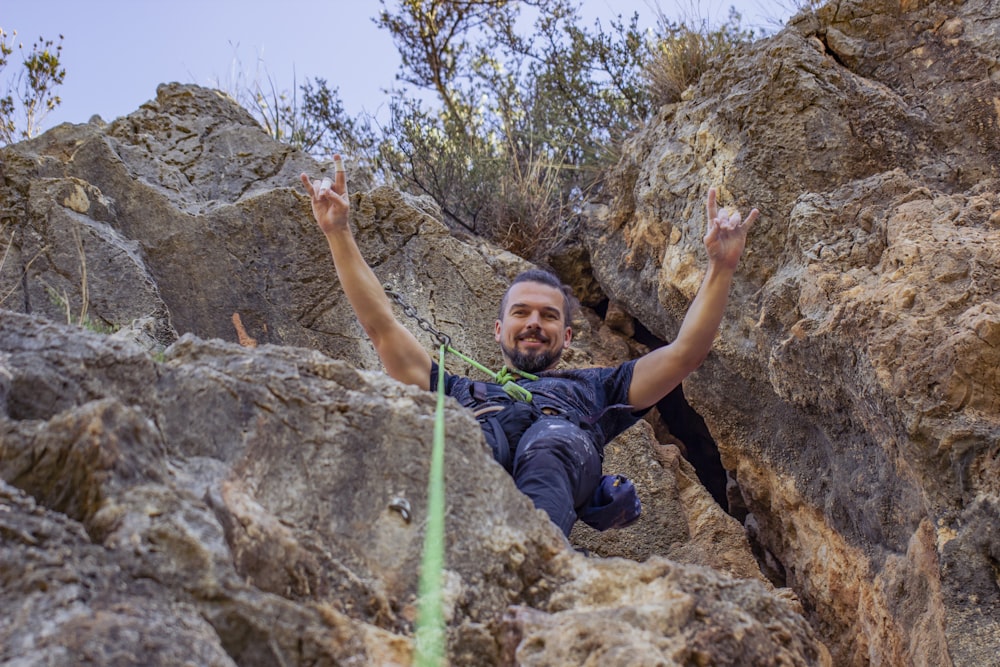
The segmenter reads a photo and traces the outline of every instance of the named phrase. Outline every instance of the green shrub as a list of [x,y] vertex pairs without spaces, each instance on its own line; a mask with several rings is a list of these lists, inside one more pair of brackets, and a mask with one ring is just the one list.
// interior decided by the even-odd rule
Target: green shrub
[[691,85],[696,83],[713,62],[725,56],[738,46],[752,42],[754,38],[754,31],[741,28],[741,15],[731,7],[728,22],[714,28],[706,20],[694,21],[692,26],[685,22],[672,22],[660,15],[660,35],[644,68],[643,72],[653,104],[659,106],[680,101],[682,93]]
[[[53,90],[63,83],[66,73],[60,62],[63,36],[59,35],[58,43],[39,37],[22,61],[22,69],[5,82],[3,92],[0,96],[0,144],[4,145],[35,136],[39,133],[43,119],[61,103],[61,99]],[[10,57],[14,52],[14,47],[8,43],[8,35],[0,27],[0,73],[6,68]],[[25,47],[19,42],[16,49],[23,52]],[[11,36],[16,38],[15,30]]]

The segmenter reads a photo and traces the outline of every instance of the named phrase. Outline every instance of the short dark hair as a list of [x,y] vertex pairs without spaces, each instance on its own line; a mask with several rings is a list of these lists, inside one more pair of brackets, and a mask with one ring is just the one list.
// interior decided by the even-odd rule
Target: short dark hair
[[556,275],[549,271],[542,269],[530,269],[517,274],[503,295],[498,313],[498,319],[502,320],[506,309],[511,288],[519,283],[530,282],[540,283],[558,289],[563,295],[563,314],[565,326],[569,326],[575,314],[576,304],[576,299],[570,287],[562,282]]

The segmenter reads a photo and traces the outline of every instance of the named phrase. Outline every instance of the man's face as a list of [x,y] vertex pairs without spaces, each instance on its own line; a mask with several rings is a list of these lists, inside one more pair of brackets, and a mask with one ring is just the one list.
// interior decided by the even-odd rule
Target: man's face
[[506,305],[501,319],[495,322],[495,339],[500,345],[507,364],[525,372],[534,373],[550,368],[557,363],[565,347],[571,343],[572,331],[565,321],[564,300],[563,293],[555,287],[535,282],[521,282],[512,286],[508,292]]

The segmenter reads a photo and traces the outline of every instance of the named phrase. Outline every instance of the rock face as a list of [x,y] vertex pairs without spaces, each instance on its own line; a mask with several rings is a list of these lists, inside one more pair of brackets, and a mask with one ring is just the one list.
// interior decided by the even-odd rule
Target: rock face
[[[0,422],[0,566],[0,599],[8,612],[0,629],[0,660],[25,664],[179,664],[187,660],[210,665],[343,664],[409,665],[435,397],[314,351],[280,346],[245,347],[185,335],[156,360],[138,344],[4,310],[0,315],[4,417]],[[755,663],[830,664],[826,649],[794,607],[756,578],[735,579],[707,568],[652,558],[646,561],[587,559],[568,548],[559,531],[520,494],[486,450],[476,421],[453,403],[446,412],[448,501],[446,593],[452,664],[574,664],[578,656],[607,654],[612,664],[690,664],[695,660],[737,665],[749,655]],[[566,633],[588,639],[585,645],[565,643]]]
[[689,401],[703,415],[719,443],[725,465],[737,478],[751,531],[774,578],[797,591],[810,619],[827,641],[837,665],[995,665],[1000,647],[1000,354],[1000,14],[995,3],[975,0],[963,3],[838,2],[795,18],[787,29],[719,66],[631,140],[616,173],[617,198],[594,222],[589,244],[595,275],[608,294],[654,333],[669,341],[697,287],[704,261],[702,201],[710,184],[720,187],[723,203],[761,209],[715,352],[684,387]]
[[[261,665],[410,665],[435,397],[387,379],[344,298],[323,240],[296,185],[298,172],[323,173],[324,166],[269,140],[238,106],[211,90],[165,84],[153,102],[112,124],[67,125],[0,151],[4,257],[0,273],[0,578],[0,662],[23,664],[157,664]],[[579,555],[490,458],[472,416],[451,402],[446,412],[447,533],[445,590],[449,660],[454,665],[568,664],[597,659],[609,664],[830,664],[830,655],[789,591],[775,590],[756,565],[742,526],[716,506],[674,448],[657,445],[650,424],[638,424],[609,448],[608,465],[634,478],[647,507],[642,520],[617,534],[576,534],[573,541],[608,559]],[[382,280],[405,297],[432,325],[451,334],[456,346],[492,367],[500,360],[488,335],[502,290],[524,261],[485,245],[462,243],[447,234],[432,203],[383,188],[354,193],[352,219],[360,245]],[[568,364],[615,363],[641,350],[589,312],[581,314]],[[413,329],[431,349],[436,341],[413,322]]]
[[[624,336],[636,321],[660,339],[671,340],[704,272],[703,201],[710,185],[720,188],[721,203],[761,208],[714,352],[683,388],[718,442],[739,521],[719,510],[678,451],[642,422],[609,445],[606,468],[634,478],[647,511],[636,525],[613,534],[576,527],[571,542],[605,558],[584,558],[524,499],[486,454],[475,422],[452,403],[447,410],[448,530],[446,592],[450,660],[454,665],[683,664],[989,665],[1000,651],[1000,84],[1000,20],[995,3],[973,0],[962,4],[843,2],[798,15],[785,30],[727,59],[631,139],[613,176],[617,196],[593,216],[570,274],[585,277],[588,304],[610,298],[607,320],[582,312],[568,365],[616,363],[643,350]],[[55,664],[137,662],[143,664],[410,664],[433,397],[388,380],[349,309],[296,178],[332,168],[270,141],[243,110],[212,90],[167,84],[139,111],[108,124],[67,125],[0,151],[0,602],[0,663]],[[366,175],[351,170],[352,219],[362,251],[381,279],[464,351],[491,367],[499,363],[490,335],[496,303],[523,259],[449,236],[433,203],[366,182]],[[430,350],[436,340],[414,323],[412,329]]]

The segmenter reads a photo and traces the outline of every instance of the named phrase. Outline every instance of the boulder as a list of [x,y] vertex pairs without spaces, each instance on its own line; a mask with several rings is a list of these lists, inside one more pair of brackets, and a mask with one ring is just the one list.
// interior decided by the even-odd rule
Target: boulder
[[595,275],[609,297],[664,341],[672,339],[704,273],[704,202],[708,187],[718,187],[721,205],[762,210],[737,275],[727,316],[708,361],[684,383],[685,394],[717,439],[723,463],[737,482],[748,529],[771,579],[796,591],[839,665],[992,664],[1000,647],[1000,589],[997,585],[1000,415],[997,334],[1000,329],[1000,129],[998,125],[1000,21],[995,5],[984,1],[891,3],[852,0],[801,13],[782,31],[725,60],[630,139],[614,172],[615,198],[593,216],[587,238]]
[[[427,483],[436,396],[309,349],[269,345],[252,348],[186,334],[157,356],[135,343],[35,317],[0,310],[0,337],[3,414],[0,420],[0,565],[0,598],[10,613],[0,627],[0,661],[30,664],[133,663],[163,665],[192,660],[209,665],[411,664],[421,542],[426,528]],[[450,398],[445,411],[446,557],[444,601],[451,664],[572,664],[581,653],[616,656],[612,664],[688,664],[694,657],[717,664],[743,664],[746,656],[795,664],[830,664],[826,650],[794,604],[762,581],[652,557],[644,564],[622,558],[587,558],[572,549],[559,530],[521,494],[488,452],[476,421]],[[584,646],[562,640],[566,632],[588,639]],[[614,625],[595,626],[596,617],[617,619]]]
[[[65,125],[1,151],[5,257],[0,273],[0,454],[2,546],[4,608],[17,610],[0,628],[0,660],[74,665],[81,655],[100,663],[131,659],[146,664],[410,664],[435,396],[389,380],[350,310],[297,178],[301,171],[319,175],[332,168],[270,140],[243,110],[216,91],[170,83],[137,112],[108,124]],[[779,656],[796,664],[826,664],[829,655],[788,591],[775,590],[755,566],[741,525],[720,512],[674,454],[661,452],[649,424],[639,424],[614,445],[607,465],[634,477],[648,507],[642,521],[616,535],[573,538],[593,555],[584,559],[489,456],[477,423],[451,401],[446,411],[447,529],[445,595],[451,663],[485,665],[534,660],[573,661],[580,648],[557,644],[530,658],[552,624],[589,633],[592,615],[566,614],[566,605],[635,620],[634,655],[645,661],[684,664],[693,654],[718,664],[740,664],[744,655]],[[352,224],[363,252],[385,285],[405,297],[397,312],[431,351],[438,343],[433,328],[489,367],[500,363],[490,332],[502,291],[525,261],[485,243],[455,239],[446,231],[432,202],[387,188],[359,189],[352,196]],[[582,311],[567,365],[617,364],[645,349],[612,329],[592,311]],[[604,632],[589,641],[593,655],[628,654],[620,632]],[[608,592],[628,576],[647,583],[618,598]],[[350,173],[351,184],[366,185],[365,174]],[[712,650],[708,637],[732,637]],[[453,373],[471,370],[450,358]],[[751,625],[733,627],[734,613]],[[668,630],[670,641],[648,640]]]

